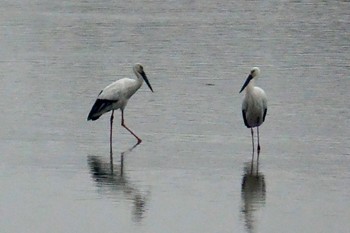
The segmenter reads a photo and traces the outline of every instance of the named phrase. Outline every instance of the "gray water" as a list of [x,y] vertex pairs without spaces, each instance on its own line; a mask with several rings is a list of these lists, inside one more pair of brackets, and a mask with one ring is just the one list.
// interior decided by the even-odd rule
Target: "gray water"
[[[24,232],[203,232],[328,232],[348,232],[350,227],[350,148],[349,144],[350,104],[350,1],[144,1],[102,1],[2,0],[0,11],[0,109],[0,150],[1,154],[0,177],[0,229],[1,233]],[[114,156],[111,164],[109,154],[109,113],[94,122],[87,122],[86,117],[99,91],[114,80],[124,77],[134,77],[131,66],[138,61],[142,63],[155,92],[144,86],[131,98],[125,112],[126,124],[143,139],[143,143],[132,149],[137,140],[119,125],[120,113],[116,112],[114,131]],[[252,66],[259,66],[262,72],[257,84],[267,92],[269,104],[266,120],[260,129],[261,143],[260,163],[251,170],[251,132],[244,126],[240,111],[243,94],[238,93]]]

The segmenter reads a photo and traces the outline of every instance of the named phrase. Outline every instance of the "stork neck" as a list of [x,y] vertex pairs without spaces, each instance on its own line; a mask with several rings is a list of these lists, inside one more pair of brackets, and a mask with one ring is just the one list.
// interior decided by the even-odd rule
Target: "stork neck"
[[137,79],[141,82],[143,82],[143,78],[139,73],[135,73],[137,77]]
[[254,79],[252,79],[246,87],[246,91],[247,93],[251,93],[253,91],[255,84],[254,86],[255,82],[254,84]]
[[134,71],[135,74],[137,78],[136,79],[137,85],[138,83],[137,88],[140,88],[142,86],[143,82],[143,77],[138,72]]

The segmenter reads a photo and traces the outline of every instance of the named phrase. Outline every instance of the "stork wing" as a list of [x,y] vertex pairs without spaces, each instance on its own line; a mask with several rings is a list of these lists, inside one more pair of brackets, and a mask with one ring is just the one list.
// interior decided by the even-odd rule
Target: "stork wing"
[[102,115],[107,112],[111,110],[111,107],[113,103],[118,102],[113,100],[96,99],[96,100],[88,116],[87,120],[96,120]]
[[249,126],[246,118],[246,114],[245,110],[242,110],[242,115],[243,117],[244,123],[248,129],[249,128],[251,127]]

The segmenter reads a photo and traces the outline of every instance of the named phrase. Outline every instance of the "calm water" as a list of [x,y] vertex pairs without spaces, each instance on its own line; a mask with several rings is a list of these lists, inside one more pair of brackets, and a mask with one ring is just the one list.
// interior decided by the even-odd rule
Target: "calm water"
[[[0,11],[0,87],[1,127],[0,136],[1,168],[0,231],[5,233],[22,232],[215,232],[348,232],[350,227],[350,168],[349,126],[350,122],[350,5],[349,1],[209,1],[56,1],[50,0],[22,1],[2,0]],[[132,64],[142,62],[155,92],[151,93],[145,85],[130,101],[126,111],[126,122],[144,141],[134,149],[135,139],[118,124],[120,117],[118,112],[114,129],[114,156],[112,164],[109,158],[109,114],[94,122],[87,122],[86,117],[99,91],[111,82],[122,77],[133,77]],[[251,140],[249,130],[244,127],[240,109],[242,96],[238,92],[252,66],[259,66],[263,72],[257,84],[266,90],[269,101],[269,108],[266,120],[260,131],[262,150],[259,167],[251,167]]]

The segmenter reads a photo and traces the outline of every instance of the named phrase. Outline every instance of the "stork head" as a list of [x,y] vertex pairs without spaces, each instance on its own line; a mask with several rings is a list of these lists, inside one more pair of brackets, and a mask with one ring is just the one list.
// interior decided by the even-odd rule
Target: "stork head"
[[255,79],[255,81],[260,74],[260,69],[257,67],[253,67],[250,72],[250,73],[247,78],[240,91],[240,93],[246,88],[252,79]]
[[153,92],[153,90],[149,81],[143,69],[143,66],[140,64],[138,63],[134,65],[133,69],[137,77],[141,76],[146,83],[148,87],[149,87],[152,92]]
[[250,74],[253,78],[257,79],[257,78],[260,74],[260,69],[257,67],[253,67],[251,71],[250,70]]
[[137,63],[136,63],[133,68],[133,69],[135,73],[139,73],[144,72],[143,70],[143,66],[141,64]]

